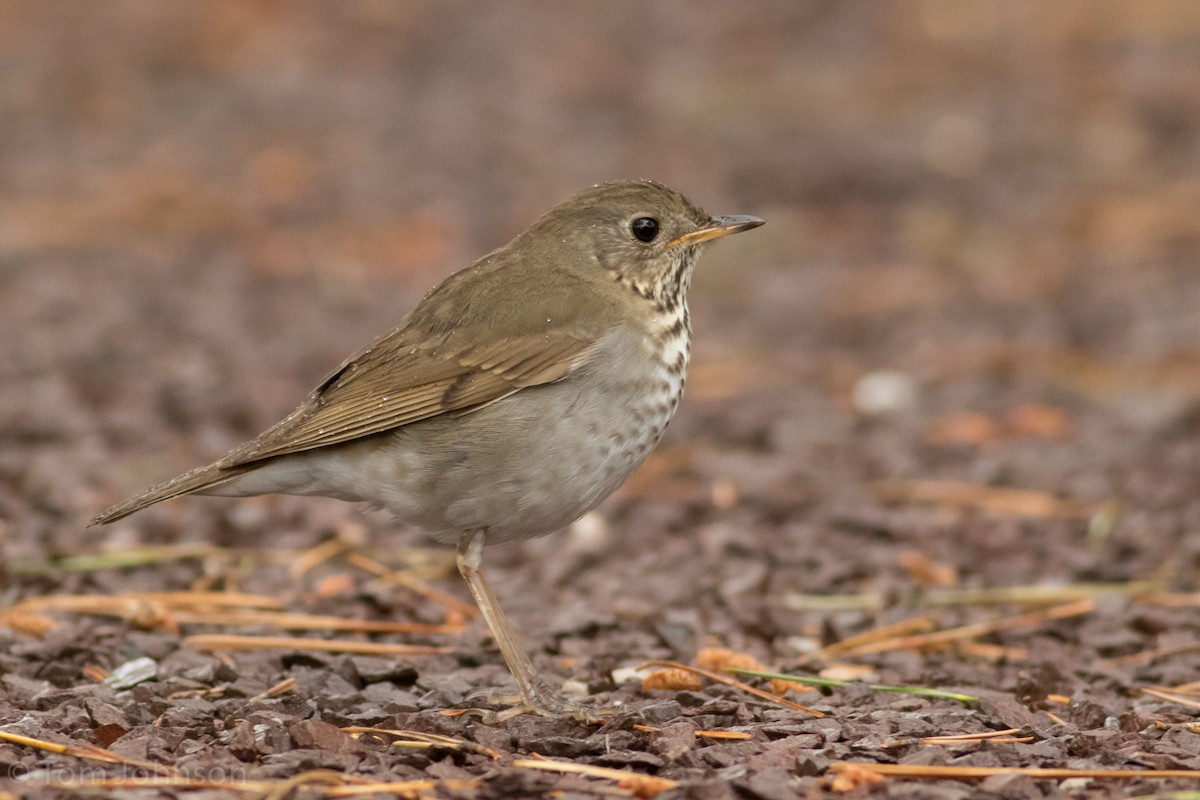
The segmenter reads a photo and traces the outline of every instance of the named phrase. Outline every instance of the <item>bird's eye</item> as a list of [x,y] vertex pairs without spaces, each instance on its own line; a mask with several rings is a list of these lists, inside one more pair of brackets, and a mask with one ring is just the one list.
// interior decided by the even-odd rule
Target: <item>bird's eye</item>
[[660,228],[659,222],[655,219],[651,217],[640,217],[633,220],[630,225],[630,229],[634,237],[640,241],[646,243],[652,242],[658,236]]

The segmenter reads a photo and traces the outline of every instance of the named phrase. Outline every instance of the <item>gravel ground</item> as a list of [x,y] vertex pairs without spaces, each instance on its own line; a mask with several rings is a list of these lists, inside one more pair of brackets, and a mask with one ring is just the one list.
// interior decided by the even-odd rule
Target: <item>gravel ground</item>
[[[1193,4],[756,3],[731,5],[368,3],[3,3],[0,183],[0,732],[74,747],[63,753],[0,741],[0,790],[25,798],[75,795],[72,781],[117,780],[92,794],[130,796],[129,781],[169,769],[175,786],[139,790],[142,796],[329,796],[332,781],[429,781],[428,797],[589,797],[634,791],[672,797],[1113,798],[1198,787],[1195,779],[1038,778],[1016,773],[917,780],[842,770],[837,764],[1200,771],[1200,585],[1200,271],[1199,17]],[[92,514],[140,487],[212,458],[275,421],[346,355],[391,325],[437,280],[515,233],[553,203],[595,181],[638,175],[674,185],[714,213],[761,214],[769,225],[712,249],[695,279],[693,368],[681,410],[652,459],[614,498],[566,533],[488,551],[489,575],[536,663],[555,683],[619,712],[605,726],[525,716],[497,724],[446,712],[511,684],[482,623],[466,614],[451,555],[381,517],[332,500],[284,498],[174,500],[105,529],[85,528]],[[852,687],[788,692],[821,718],[729,686],[646,690],[630,670],[652,659],[689,663],[719,646],[774,670],[969,693],[976,703]],[[423,647],[432,654],[326,652],[299,644],[242,649],[201,637],[220,633]],[[286,629],[265,607],[290,614],[436,626],[412,633]],[[664,779],[638,786],[524,765],[534,757]],[[392,745],[420,734],[450,737],[424,747]],[[1012,730],[994,740],[929,740]]]

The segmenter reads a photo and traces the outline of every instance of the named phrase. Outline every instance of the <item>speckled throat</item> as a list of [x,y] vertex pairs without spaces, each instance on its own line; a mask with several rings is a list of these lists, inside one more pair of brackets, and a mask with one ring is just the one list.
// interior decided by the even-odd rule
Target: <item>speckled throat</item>
[[[613,270],[608,273],[616,281],[644,299],[652,303],[656,312],[661,315],[674,316],[676,311],[682,309],[682,323],[685,328],[689,325],[686,300],[697,256],[694,248],[681,248],[668,263],[668,268],[661,273],[645,277],[639,274],[628,274]],[[690,327],[686,328],[690,334]]]
[[687,295],[696,261],[696,250],[684,247],[668,264],[668,268],[651,280],[639,280],[637,276],[613,274],[614,279],[646,301],[649,306],[649,334],[653,343],[654,358],[653,379],[646,389],[645,401],[653,419],[648,436],[651,447],[658,441],[677,408],[682,396],[690,354],[691,329]]

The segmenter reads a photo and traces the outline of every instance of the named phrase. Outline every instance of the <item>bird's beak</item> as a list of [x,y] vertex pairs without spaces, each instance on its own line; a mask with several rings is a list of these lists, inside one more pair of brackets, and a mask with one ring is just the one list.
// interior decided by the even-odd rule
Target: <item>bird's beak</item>
[[709,226],[684,234],[669,242],[665,249],[669,249],[681,245],[693,245],[752,229],[765,224],[765,219],[752,216],[714,216]]

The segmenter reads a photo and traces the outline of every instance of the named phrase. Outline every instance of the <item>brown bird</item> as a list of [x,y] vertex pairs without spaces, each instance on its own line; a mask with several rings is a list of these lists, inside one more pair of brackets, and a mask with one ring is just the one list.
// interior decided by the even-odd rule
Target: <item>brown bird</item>
[[672,189],[647,181],[619,181],[591,187],[552,209],[516,238],[443,281],[399,325],[342,363],[284,420],[214,462],[147,490],[101,513],[92,524],[107,524],[162,500],[188,494],[247,496],[274,493],[324,496],[371,503],[457,547],[457,563],[518,685],[522,711],[551,714],[574,711],[539,679],[481,572],[483,546],[542,535],[569,525],[609,496],[649,454],[675,412],[684,383],[691,344],[686,295],[702,244],[764,223],[757,217],[711,217]]

